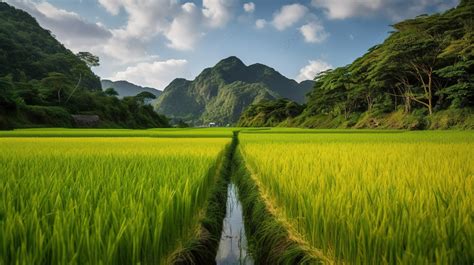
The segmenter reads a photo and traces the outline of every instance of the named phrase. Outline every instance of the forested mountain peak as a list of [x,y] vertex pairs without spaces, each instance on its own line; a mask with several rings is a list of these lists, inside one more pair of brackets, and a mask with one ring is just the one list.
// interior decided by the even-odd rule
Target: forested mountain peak
[[181,119],[191,123],[200,124],[210,122],[216,122],[223,124],[236,122],[243,109],[250,104],[266,99],[287,98],[300,102],[304,102],[304,96],[311,88],[308,83],[312,84],[312,80],[301,85],[295,81],[287,78],[274,69],[263,64],[253,64],[247,67],[238,57],[232,56],[219,61],[214,67],[204,69],[193,81],[175,79],[165,89],[156,106],[158,111],[177,119]]
[[224,70],[229,70],[235,67],[239,68],[240,67],[245,67],[245,65],[238,57],[234,56],[231,56],[224,59],[223,59],[216,64],[214,68],[216,68]]

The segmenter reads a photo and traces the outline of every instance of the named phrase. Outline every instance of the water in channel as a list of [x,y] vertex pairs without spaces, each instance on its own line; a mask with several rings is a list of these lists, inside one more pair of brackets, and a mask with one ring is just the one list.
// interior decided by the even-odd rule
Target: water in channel
[[227,205],[226,214],[223,225],[223,229],[216,258],[217,265],[232,265],[236,264],[243,265],[253,265],[254,263],[247,250],[247,241],[246,237],[242,210],[242,206],[239,200],[236,188],[234,184],[230,183],[228,187],[227,196]]

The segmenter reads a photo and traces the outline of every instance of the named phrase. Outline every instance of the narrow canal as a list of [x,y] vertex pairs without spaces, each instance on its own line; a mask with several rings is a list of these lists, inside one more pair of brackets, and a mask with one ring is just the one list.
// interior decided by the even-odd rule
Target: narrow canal
[[217,265],[232,265],[236,264],[243,265],[253,265],[254,263],[248,252],[247,241],[245,231],[242,208],[235,185],[231,182],[228,187],[227,194],[227,200],[226,215],[223,221],[223,228],[216,258]]

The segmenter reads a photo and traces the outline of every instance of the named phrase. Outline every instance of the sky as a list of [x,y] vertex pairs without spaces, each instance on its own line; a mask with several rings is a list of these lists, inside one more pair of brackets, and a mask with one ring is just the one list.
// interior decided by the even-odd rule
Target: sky
[[113,0],[5,0],[9,4],[26,11],[36,18],[41,26],[51,31],[72,52],[88,51],[100,57],[100,65],[92,70],[103,79],[122,80],[163,90],[174,78],[194,79],[203,69],[214,65],[220,60],[230,56],[238,56],[245,64],[262,63],[275,69],[287,77],[300,81],[311,79],[319,72],[348,64],[365,53],[369,48],[382,42],[392,29],[390,25],[407,18],[444,11],[457,6],[458,0],[266,0]]

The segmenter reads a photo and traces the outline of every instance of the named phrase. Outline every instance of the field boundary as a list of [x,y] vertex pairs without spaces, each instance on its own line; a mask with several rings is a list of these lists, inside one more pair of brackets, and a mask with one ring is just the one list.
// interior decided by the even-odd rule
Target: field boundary
[[175,265],[200,264],[215,264],[215,260],[221,236],[224,218],[225,218],[227,203],[227,190],[231,177],[231,167],[238,140],[238,132],[234,132],[232,142],[226,147],[218,164],[216,170],[215,185],[209,196],[208,203],[206,207],[204,216],[200,222],[198,236],[189,242],[180,250],[172,255],[171,259],[171,263]]
[[311,248],[307,243],[293,235],[283,221],[278,218],[271,209],[264,197],[262,191],[253,178],[250,171],[245,163],[245,160],[239,150],[237,150],[233,161],[235,170],[234,175],[234,180],[238,188],[239,197],[243,208],[244,220],[249,242],[250,250],[252,256],[257,264],[334,264],[335,262],[323,255],[318,251]]

